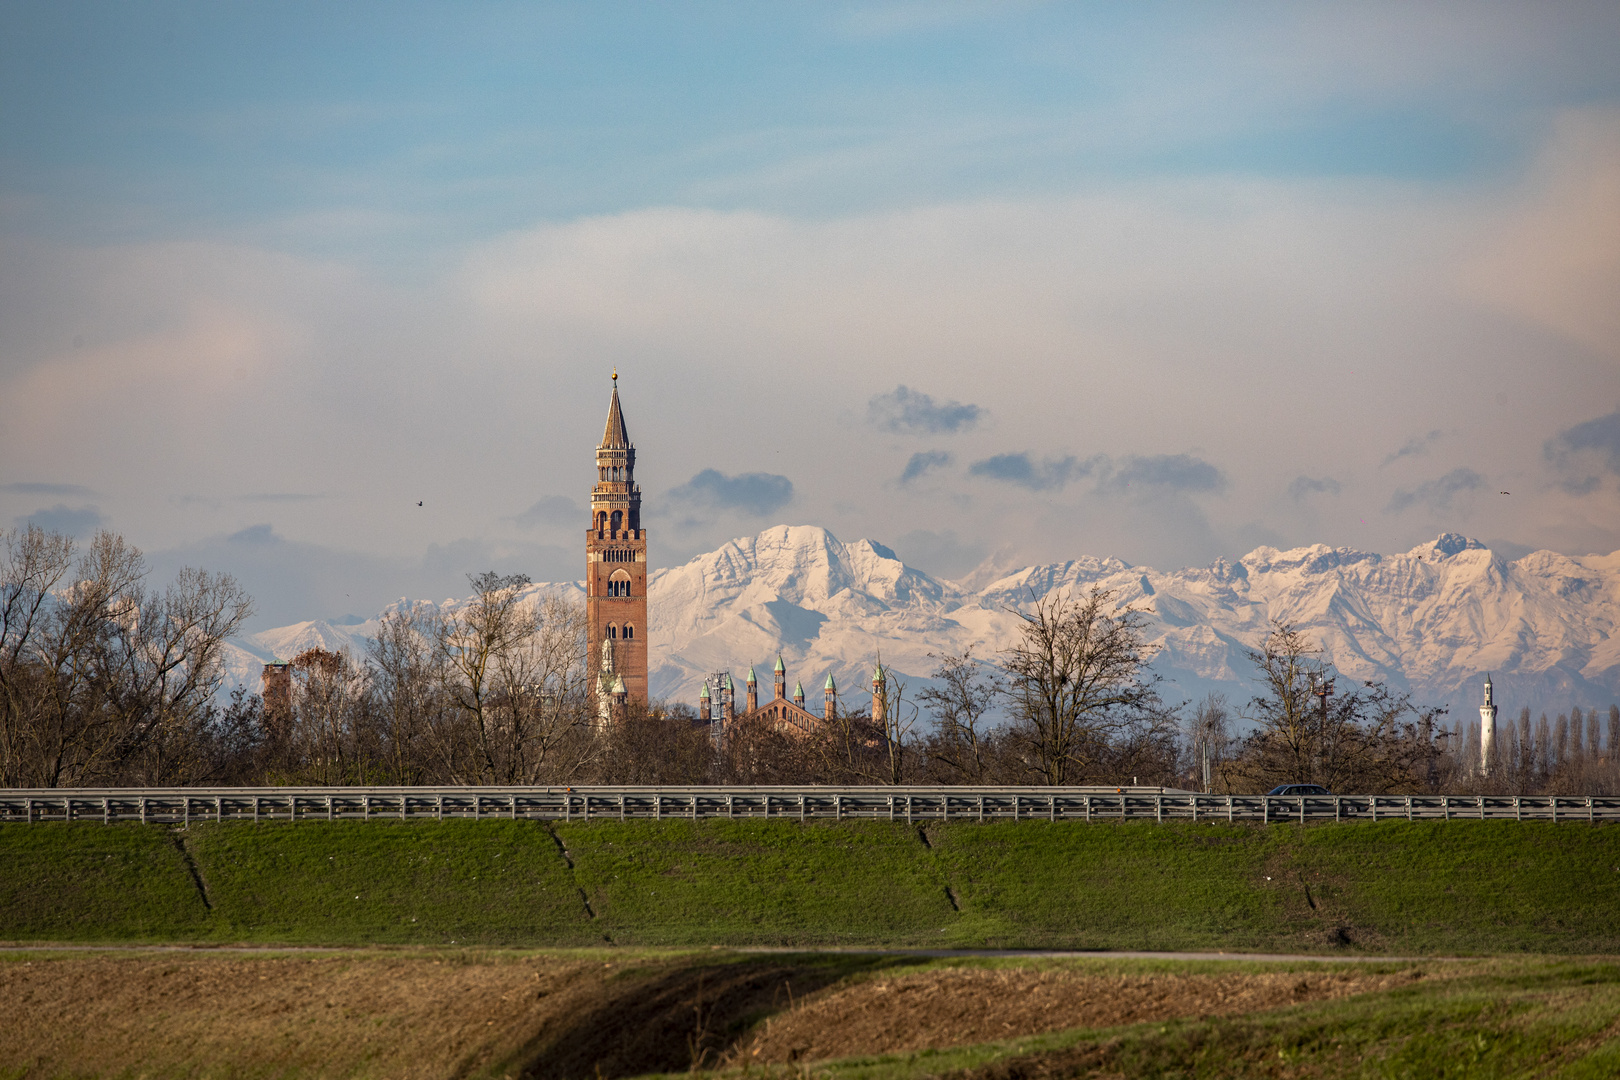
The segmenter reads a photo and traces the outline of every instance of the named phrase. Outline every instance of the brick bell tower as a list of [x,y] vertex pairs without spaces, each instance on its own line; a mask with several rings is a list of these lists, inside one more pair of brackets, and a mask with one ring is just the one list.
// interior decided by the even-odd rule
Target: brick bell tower
[[640,524],[640,489],[634,480],[635,450],[629,439],[621,409],[614,370],[612,395],[603,439],[596,452],[598,478],[591,495],[591,524],[587,534],[586,608],[591,685],[600,700],[604,692],[612,695],[619,679],[629,701],[648,702],[647,605],[646,592],[647,570],[646,535]]

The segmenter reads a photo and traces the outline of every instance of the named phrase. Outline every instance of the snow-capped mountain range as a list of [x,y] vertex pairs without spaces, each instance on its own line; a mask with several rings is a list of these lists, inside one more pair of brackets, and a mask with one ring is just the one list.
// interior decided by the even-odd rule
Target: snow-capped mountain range
[[[1411,691],[1421,704],[1451,704],[1455,715],[1471,716],[1485,673],[1493,674],[1497,702],[1507,710],[1605,706],[1620,696],[1620,552],[1576,558],[1542,550],[1511,561],[1472,540],[1451,533],[1402,554],[1384,555],[1319,545],[1282,551],[1262,546],[1237,561],[1167,572],[1094,557],[1003,572],[987,565],[959,583],[935,578],[901,562],[889,548],[865,539],[844,544],[819,526],[778,526],[649,576],[650,685],[654,696],[694,703],[704,675],[730,669],[737,684],[753,664],[768,698],[774,658],[783,656],[791,684],[802,680],[811,708],[818,711],[825,677],[832,673],[846,701],[858,704],[877,656],[915,690],[936,665],[929,653],[972,651],[988,659],[1014,640],[1020,623],[1013,610],[1058,590],[1084,591],[1097,584],[1149,612],[1149,638],[1158,648],[1153,664],[1171,702],[1221,691],[1238,707],[1256,692],[1246,651],[1260,643],[1273,619],[1294,622],[1314,638],[1344,675]],[[266,631],[233,642],[229,657],[231,681],[257,689],[260,664],[317,646],[362,654],[379,616],[346,626],[317,620]],[[583,582],[534,584],[530,594],[559,593],[583,600]]]

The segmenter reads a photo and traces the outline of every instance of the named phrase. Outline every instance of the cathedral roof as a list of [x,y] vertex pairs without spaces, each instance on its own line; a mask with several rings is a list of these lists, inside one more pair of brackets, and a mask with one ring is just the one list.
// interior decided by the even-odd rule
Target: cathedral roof
[[609,412],[606,423],[604,437],[600,449],[629,449],[632,445],[628,436],[617,391],[616,373],[615,374]]

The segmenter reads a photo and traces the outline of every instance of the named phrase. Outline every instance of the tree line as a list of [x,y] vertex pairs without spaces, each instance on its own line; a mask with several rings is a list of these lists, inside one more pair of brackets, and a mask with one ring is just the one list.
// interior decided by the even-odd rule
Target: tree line
[[554,596],[532,599],[526,576],[475,575],[467,602],[444,610],[425,605],[391,611],[361,654],[311,649],[291,660],[283,693],[254,694],[244,686],[222,701],[224,645],[251,613],[251,600],[230,576],[185,569],[163,591],[150,590],[142,553],[106,531],[81,549],[72,539],[31,527],[0,536],[0,784],[10,787],[239,785],[826,784],[1138,785],[1249,794],[1283,783],[1317,783],[1341,793],[1495,792],[1604,794],[1620,791],[1620,708],[1501,722],[1493,761],[1480,765],[1478,724],[1447,724],[1445,708],[1424,707],[1380,684],[1346,679],[1297,627],[1278,622],[1251,655],[1258,693],[1239,707],[1216,695],[1195,703],[1169,703],[1152,671],[1145,612],[1100,589],[1048,595],[1018,610],[1019,637],[997,655],[937,654],[928,681],[915,691],[891,671],[878,701],[843,702],[806,732],[745,719],[705,724],[685,703],[632,703],[605,717],[593,693],[583,609]]

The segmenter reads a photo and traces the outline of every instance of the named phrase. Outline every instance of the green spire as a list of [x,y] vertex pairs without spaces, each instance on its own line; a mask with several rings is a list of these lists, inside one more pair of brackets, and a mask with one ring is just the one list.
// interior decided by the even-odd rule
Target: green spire
[[833,675],[830,672],[825,683],[824,689],[827,691],[836,691],[836,688]]
[[732,680],[728,671],[724,678],[723,689],[728,690],[733,690],[734,688]]
[[785,673],[785,667],[780,653],[775,662],[774,671],[778,673]]
[[752,684],[757,683],[757,679],[754,668],[751,665],[747,676],[746,682]]
[[711,697],[709,689],[705,682],[700,692],[700,699],[707,700]]
[[804,698],[804,691],[802,685],[802,681],[796,682],[794,694],[795,698]]

